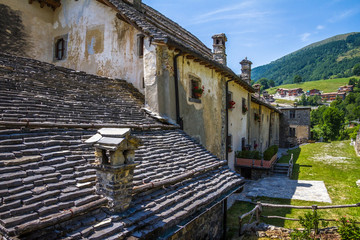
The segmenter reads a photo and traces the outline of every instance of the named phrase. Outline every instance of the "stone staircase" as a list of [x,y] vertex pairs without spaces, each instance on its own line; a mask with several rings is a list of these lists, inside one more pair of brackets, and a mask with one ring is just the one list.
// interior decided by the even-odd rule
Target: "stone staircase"
[[289,164],[283,163],[276,163],[274,166],[273,170],[272,172],[274,176],[287,176],[288,171],[289,167]]

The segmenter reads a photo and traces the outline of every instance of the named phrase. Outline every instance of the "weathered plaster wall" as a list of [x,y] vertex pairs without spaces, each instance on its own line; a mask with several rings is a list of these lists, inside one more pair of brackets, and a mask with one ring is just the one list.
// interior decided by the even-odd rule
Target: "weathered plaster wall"
[[299,139],[304,139],[308,140],[309,138],[310,126],[307,126],[303,125],[305,126],[295,125],[290,125],[290,127],[292,127],[296,128],[296,137]]
[[31,4],[23,0],[0,0],[0,36],[2,36],[0,48],[1,51],[22,56],[25,56],[48,62],[52,61],[52,34],[53,10],[48,7],[40,8],[40,4],[35,1]]
[[[178,58],[179,75],[180,79],[179,87],[180,105],[180,110],[184,125],[184,130],[190,135],[195,138],[211,152],[221,159],[225,159],[225,138],[224,134],[225,124],[225,79],[222,78],[221,74],[215,72],[215,70],[207,68],[199,63],[182,56]],[[201,79],[201,85],[203,85],[205,90],[201,98],[201,103],[193,102],[189,100],[191,94],[190,77],[193,76]]]
[[177,240],[200,239],[222,239],[224,230],[223,227],[224,214],[223,201],[214,206],[213,208],[196,219],[179,231],[177,232],[168,239],[172,240]]
[[273,145],[279,145],[280,139],[280,114],[277,112],[273,112],[271,115],[271,131],[270,142],[270,146]]
[[260,142],[260,148],[261,152],[264,152],[270,145],[269,137],[270,125],[270,121],[271,109],[267,108],[268,107],[261,106],[261,123]]
[[[9,41],[10,44],[17,46],[8,49],[16,49],[19,54],[65,67],[83,71],[92,74],[127,80],[142,92],[144,91],[143,86],[144,68],[152,66],[144,66],[143,62],[143,58],[138,56],[137,42],[139,31],[130,25],[120,20],[116,16],[116,11],[94,0],[61,0],[61,6],[54,11],[46,6],[40,9],[40,5],[36,0],[31,4],[23,0],[0,0],[0,4],[4,4],[10,7],[14,12],[5,11],[1,11],[5,8],[0,6],[0,11],[11,16],[8,21],[4,21],[4,17],[0,17],[1,25],[12,27],[1,28],[5,35],[13,38],[17,37],[20,41]],[[66,58],[62,60],[54,60],[54,46],[56,37],[67,35],[67,49]],[[14,36],[15,32],[14,29],[19,29],[23,31],[21,35]],[[145,37],[144,42],[145,48],[149,48],[149,39]],[[20,19],[16,21],[11,21],[11,19]]]
[[260,105],[256,103],[251,101],[250,108],[250,117],[249,121],[250,125],[249,129],[250,135],[249,143],[251,146],[251,150],[254,150],[254,144],[256,141],[257,146],[256,150],[260,150],[260,139],[261,123],[254,119],[254,117],[255,113],[259,114],[259,112],[261,117],[261,114]]
[[[55,62],[55,64],[66,67],[73,68],[93,74],[126,80],[130,82],[141,91],[143,91],[143,81],[144,71],[143,58],[139,57],[137,53],[137,35],[141,33],[130,25],[118,19],[114,10],[96,1],[90,0],[81,0],[77,1],[69,0],[63,0],[60,8],[57,8],[54,14],[53,29],[53,37],[68,34],[67,59]],[[149,49],[149,40],[145,39],[145,46]]]
[[248,130],[247,126],[248,122],[247,120],[249,111],[244,114],[242,111],[242,100],[244,97],[247,106],[249,101],[248,96],[248,91],[243,88],[234,82],[229,82],[229,91],[232,92],[232,97],[235,104],[235,108],[229,111],[228,119],[229,117],[228,124],[229,132],[232,136],[232,150],[234,151],[228,153],[228,164],[231,169],[235,170],[234,164],[235,156],[235,151],[241,151],[243,146],[242,145],[242,138],[245,138],[245,144],[248,144]]

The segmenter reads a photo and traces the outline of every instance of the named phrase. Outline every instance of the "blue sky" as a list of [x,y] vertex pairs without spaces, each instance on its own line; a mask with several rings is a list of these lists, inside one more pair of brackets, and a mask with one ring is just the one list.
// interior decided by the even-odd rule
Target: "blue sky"
[[253,67],[266,64],[312,43],[340,34],[351,32],[360,32],[360,0],[225,0],[142,0],[147,4],[187,29],[212,49],[212,34],[225,33],[228,39],[227,46],[228,66],[236,73],[241,72],[239,63],[246,55],[253,63]]

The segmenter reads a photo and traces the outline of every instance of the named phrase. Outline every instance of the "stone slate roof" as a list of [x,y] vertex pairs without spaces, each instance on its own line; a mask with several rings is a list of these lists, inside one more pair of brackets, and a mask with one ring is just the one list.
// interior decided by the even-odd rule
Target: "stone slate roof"
[[[130,85],[123,81],[98,77],[29,59],[0,54],[0,156],[0,235],[25,239],[115,239],[132,236],[150,239],[172,231],[240,187],[244,182],[238,175],[230,171],[225,162],[218,159],[182,131],[177,129],[166,129],[170,126],[158,122],[141,111],[143,96]],[[131,207],[124,212],[114,213],[107,208],[107,199],[95,192],[96,171],[92,166],[95,157],[93,148],[83,142],[97,132],[94,128],[84,129],[84,124],[89,122],[101,124],[112,123],[119,125],[137,125],[133,128],[133,135],[141,139],[144,144],[136,151],[135,160],[138,164],[134,174],[134,195]],[[21,129],[11,127],[24,120],[31,122],[37,121],[39,126],[29,124]],[[47,128],[40,128],[44,122],[48,123]],[[159,184],[166,179],[166,184]]]
[[246,89],[251,92],[255,92],[253,88],[248,83],[244,81],[229,68],[227,66],[213,60],[212,51],[195,36],[178,24],[144,3],[141,3],[141,9],[140,11],[136,9],[130,4],[125,3],[121,0],[107,0],[115,7],[122,18],[146,34],[152,37],[155,42],[165,43],[179,48],[186,52],[192,53],[195,57],[203,60],[220,69],[233,77],[237,83]]
[[142,127],[140,126],[164,125],[152,118],[141,109],[144,105],[144,96],[139,92],[130,84],[123,80],[105,78],[80,72],[27,58],[17,57],[0,53],[0,121],[25,122],[42,122],[69,124],[118,124]]
[[251,101],[263,106],[264,106],[280,114],[282,113],[279,109],[274,106],[273,106],[270,104],[269,104],[262,100],[258,99],[258,97],[253,95],[251,97]]
[[54,239],[70,237],[77,239],[114,239],[125,236],[148,237],[154,234],[165,234],[165,230],[174,227],[215,201],[240,186],[242,182],[241,178],[229,170],[225,162],[219,160],[197,144],[181,130],[162,130],[136,131],[133,135],[141,139],[144,143],[136,153],[135,162],[139,164],[134,173],[134,189],[147,183],[176,177],[194,170],[194,175],[157,188],[148,188],[135,192],[131,207],[124,213],[110,213],[105,206],[107,202],[105,197],[95,194],[96,172],[89,163],[95,161],[92,147],[82,142],[97,131],[75,129],[31,129],[17,130],[0,130],[0,199],[0,230],[2,234],[13,236],[18,235],[24,239]]

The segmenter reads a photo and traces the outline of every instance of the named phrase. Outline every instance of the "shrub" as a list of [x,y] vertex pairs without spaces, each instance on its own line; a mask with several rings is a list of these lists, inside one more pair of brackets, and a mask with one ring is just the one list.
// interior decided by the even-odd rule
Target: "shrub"
[[[296,230],[290,235],[292,240],[305,240],[318,239],[315,237],[318,232],[320,222],[323,227],[327,227],[328,223],[324,221],[320,221],[320,217],[316,210],[311,213],[305,213],[304,217],[300,216],[299,217],[300,222],[301,226],[305,229],[302,231]],[[314,231],[311,230],[315,229],[314,230]]]
[[259,151],[236,151],[235,155],[237,159],[238,158],[243,158],[252,159],[256,159],[260,160],[261,159],[261,155]]
[[263,157],[264,155],[264,160],[271,160],[271,159],[278,151],[278,147],[277,145],[273,145],[271,146],[267,149],[264,152]]
[[347,220],[346,217],[342,217],[338,222],[339,226],[338,227],[340,236],[341,234],[341,239],[348,240],[356,239],[360,239],[360,227],[357,226],[354,219],[351,219]]

